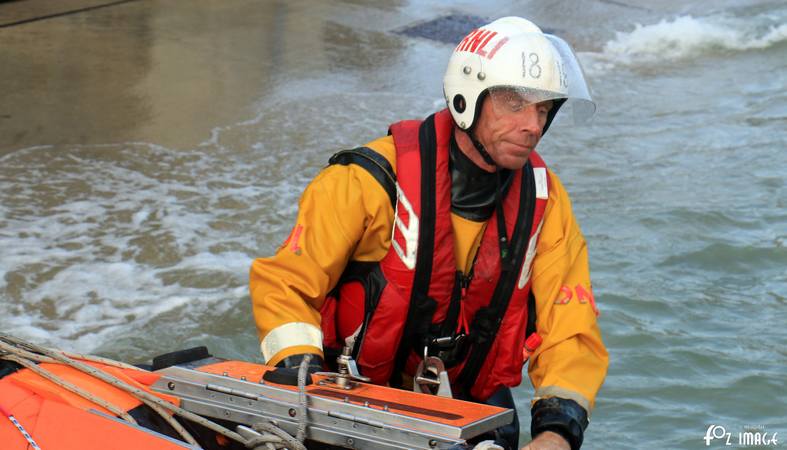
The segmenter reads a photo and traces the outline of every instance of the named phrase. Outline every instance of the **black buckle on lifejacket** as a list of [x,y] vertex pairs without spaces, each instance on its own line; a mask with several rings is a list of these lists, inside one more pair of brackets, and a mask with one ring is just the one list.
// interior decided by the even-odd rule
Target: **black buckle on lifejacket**
[[447,368],[455,366],[465,359],[468,348],[468,336],[463,333],[459,334],[434,338],[430,340],[427,346],[427,354],[431,356],[436,356],[441,359]]

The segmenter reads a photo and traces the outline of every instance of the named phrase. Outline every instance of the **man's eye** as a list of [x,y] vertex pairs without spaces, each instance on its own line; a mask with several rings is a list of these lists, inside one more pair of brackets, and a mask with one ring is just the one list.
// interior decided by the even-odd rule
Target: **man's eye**
[[523,109],[524,103],[521,99],[515,98],[512,98],[508,99],[507,104],[510,110],[514,112],[517,112]]

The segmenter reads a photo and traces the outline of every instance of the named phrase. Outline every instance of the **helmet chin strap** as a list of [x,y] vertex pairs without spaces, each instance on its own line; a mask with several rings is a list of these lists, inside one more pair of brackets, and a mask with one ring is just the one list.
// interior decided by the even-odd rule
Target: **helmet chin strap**
[[485,162],[491,166],[495,167],[495,171],[499,171],[499,167],[486,150],[484,145],[476,138],[474,131],[471,129],[467,131],[467,133],[471,140],[475,148]]

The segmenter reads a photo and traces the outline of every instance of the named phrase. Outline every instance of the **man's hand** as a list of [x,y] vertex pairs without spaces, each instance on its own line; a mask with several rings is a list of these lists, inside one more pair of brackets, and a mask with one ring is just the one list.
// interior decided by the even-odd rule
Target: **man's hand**
[[546,431],[539,434],[528,444],[524,446],[521,450],[571,450],[569,443],[559,434],[550,431]]

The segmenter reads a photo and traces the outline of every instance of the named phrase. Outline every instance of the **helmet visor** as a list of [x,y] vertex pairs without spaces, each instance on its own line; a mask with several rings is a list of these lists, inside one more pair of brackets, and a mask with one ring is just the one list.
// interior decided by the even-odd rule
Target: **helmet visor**
[[512,39],[512,44],[517,44],[519,51],[517,65],[519,74],[513,79],[509,78],[505,83],[494,85],[488,89],[489,96],[496,113],[502,115],[517,113],[529,105],[548,102],[560,99],[566,100],[561,109],[563,116],[570,116],[574,124],[586,123],[595,112],[596,107],[591,97],[582,69],[571,47],[562,39],[553,35],[537,33],[525,33]]

